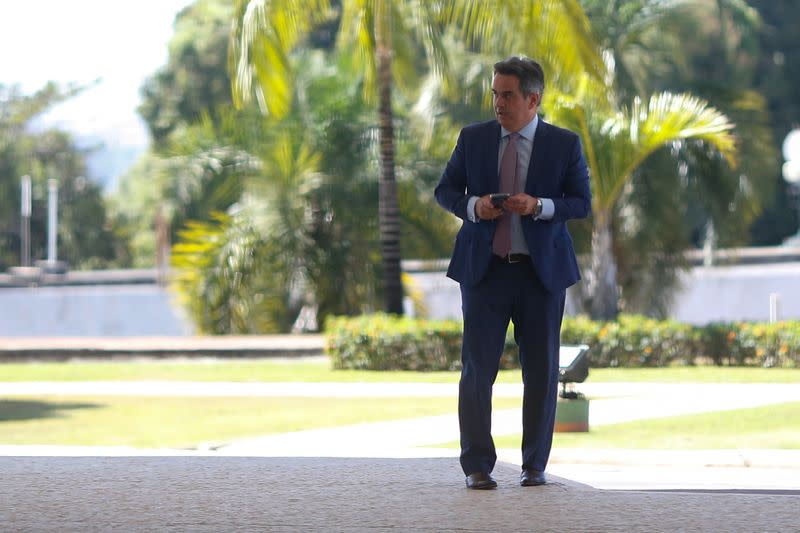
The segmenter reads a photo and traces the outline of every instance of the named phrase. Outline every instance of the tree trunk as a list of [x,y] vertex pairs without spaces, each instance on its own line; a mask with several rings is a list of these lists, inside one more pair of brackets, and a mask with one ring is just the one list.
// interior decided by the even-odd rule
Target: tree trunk
[[618,315],[618,290],[616,276],[617,270],[613,250],[613,241],[611,227],[611,213],[596,213],[592,230],[592,259],[589,280],[590,313],[593,320],[615,320]]
[[383,270],[384,308],[385,312],[403,315],[403,291],[401,279],[400,248],[400,222],[394,159],[393,114],[391,104],[392,79],[391,74],[391,51],[384,47],[377,51],[378,69],[379,111],[380,172],[379,197],[379,225]]

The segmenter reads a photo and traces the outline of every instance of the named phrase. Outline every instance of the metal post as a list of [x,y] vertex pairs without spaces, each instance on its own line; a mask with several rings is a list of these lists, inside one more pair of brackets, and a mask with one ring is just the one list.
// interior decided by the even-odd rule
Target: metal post
[[57,260],[57,217],[58,187],[57,180],[53,179],[48,179],[48,252],[47,261],[50,265],[54,265]]
[[770,293],[769,298],[769,323],[777,323],[780,319],[780,293]]
[[703,247],[703,265],[706,267],[711,267],[714,263],[714,250],[716,246],[716,235],[713,223],[710,219],[706,225],[705,237]]
[[21,266],[26,267],[30,266],[30,221],[32,210],[32,188],[30,176],[26,175],[22,177],[21,194]]

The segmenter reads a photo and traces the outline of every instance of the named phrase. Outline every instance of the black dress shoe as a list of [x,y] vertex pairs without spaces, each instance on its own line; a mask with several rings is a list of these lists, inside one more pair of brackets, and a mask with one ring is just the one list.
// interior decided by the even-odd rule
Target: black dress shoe
[[520,478],[520,486],[537,486],[546,484],[547,482],[544,472],[532,469],[523,469]]
[[498,486],[496,482],[489,474],[481,472],[476,472],[469,474],[466,478],[466,485],[468,489],[483,490],[494,489]]

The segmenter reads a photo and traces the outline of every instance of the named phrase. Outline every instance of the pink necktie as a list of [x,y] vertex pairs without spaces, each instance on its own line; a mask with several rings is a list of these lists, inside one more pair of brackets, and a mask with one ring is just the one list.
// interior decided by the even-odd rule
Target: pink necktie
[[[516,144],[519,133],[511,133],[509,136],[509,141],[503,153],[500,166],[499,185],[499,192],[515,193],[517,186],[517,148]],[[502,216],[498,219],[498,223],[494,234],[492,247],[495,254],[499,256],[504,257],[510,253],[512,244],[511,237],[511,212],[504,212]]]

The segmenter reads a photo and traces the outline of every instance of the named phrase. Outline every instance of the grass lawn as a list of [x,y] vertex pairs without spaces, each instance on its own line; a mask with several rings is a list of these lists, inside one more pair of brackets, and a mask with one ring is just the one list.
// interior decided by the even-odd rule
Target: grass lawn
[[[0,397],[0,444],[128,445],[138,447],[195,447],[204,443],[218,443],[252,436],[365,422],[372,422],[456,413],[456,398],[154,398],[53,396],[41,397]],[[45,381],[126,381],[137,380],[271,382],[414,382],[457,383],[458,372],[389,372],[332,370],[328,361],[319,359],[283,360],[223,360],[205,359],[201,360],[21,363],[0,363],[0,382]],[[594,427],[588,434],[556,434],[555,447],[676,448],[800,448],[800,403]],[[800,383],[800,369],[776,369],[717,367],[684,367],[649,369],[592,369],[588,380],[594,382]],[[500,372],[499,383],[520,383],[519,370]],[[519,398],[495,398],[495,409],[519,407]],[[520,436],[498,437],[498,447],[519,447]]]
[[[250,360],[240,359],[205,359],[193,361],[147,361],[8,363],[0,363],[0,382],[41,381],[111,381],[124,380],[228,381],[237,382],[411,382],[456,383],[459,377],[458,372],[368,371],[331,369],[329,361],[320,359],[281,360],[271,359]],[[776,383],[800,383],[800,369],[721,367],[677,367],[671,368],[619,369],[591,369],[588,382],[683,382],[736,383],[771,382]],[[520,383],[520,370],[500,371],[497,382],[502,383]]]
[[[555,433],[553,448],[604,448],[697,450],[702,449],[732,449],[741,448],[800,449],[800,401],[761,407],[664,418],[591,427],[589,433]],[[521,444],[521,434],[495,437],[496,446],[504,448],[519,448]],[[443,446],[458,449],[459,443],[454,441]]]
[[[218,443],[246,437],[367,422],[394,420],[455,413],[458,401],[454,398],[183,398],[67,396],[24,397],[0,398],[0,444],[44,444],[192,448],[204,443]],[[514,398],[498,398],[496,404],[500,408],[509,408],[519,405],[519,400]]]

